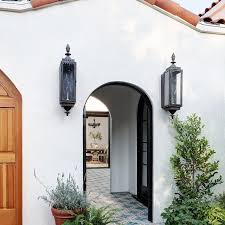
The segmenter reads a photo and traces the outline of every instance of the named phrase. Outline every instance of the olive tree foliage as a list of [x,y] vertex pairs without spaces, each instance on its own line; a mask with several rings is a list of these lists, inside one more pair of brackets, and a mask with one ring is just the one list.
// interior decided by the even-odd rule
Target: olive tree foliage
[[175,180],[178,191],[178,195],[182,198],[188,197],[192,199],[200,199],[209,197],[213,195],[213,188],[218,184],[222,183],[222,177],[218,175],[219,161],[213,161],[213,157],[216,152],[210,146],[207,139],[202,134],[204,126],[202,123],[201,118],[195,114],[188,116],[186,121],[182,121],[177,117],[173,120],[172,124],[175,129],[176,133],[175,137],[177,142],[176,147],[176,153],[172,155],[170,160],[174,172]]
[[211,197],[213,194],[213,188],[222,182],[222,177],[218,175],[219,161],[215,161],[214,158],[215,151],[210,147],[207,139],[202,134],[204,126],[202,123],[201,118],[194,114],[182,122],[177,116],[172,122],[173,128],[175,129],[176,135],[175,137],[176,141],[176,151],[170,159],[177,188],[177,193],[175,193],[173,200],[170,206],[163,211],[162,216],[166,225],[225,225],[225,210],[212,202]]

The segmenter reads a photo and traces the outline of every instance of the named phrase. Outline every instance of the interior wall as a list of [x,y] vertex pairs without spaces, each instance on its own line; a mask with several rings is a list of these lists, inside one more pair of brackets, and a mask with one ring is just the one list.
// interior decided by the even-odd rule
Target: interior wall
[[[97,148],[103,149],[107,148],[108,150],[108,145],[109,141],[108,136],[109,123],[109,119],[108,117],[90,116],[86,119],[86,148],[90,148],[88,149],[94,148],[94,145],[97,144]],[[97,134],[95,133],[100,132],[102,139],[100,139],[94,140],[90,133],[92,133]],[[98,126],[94,128],[93,126],[89,126],[89,124],[92,124],[94,120],[94,118],[96,123],[100,123],[100,126]]]
[[108,86],[100,89],[96,91],[93,95],[102,101],[106,104],[111,114],[112,122],[111,131],[112,129],[111,150],[111,156],[110,160],[111,168],[111,192],[129,192],[136,195],[137,189],[137,108],[140,95],[138,92],[128,87],[120,86]]

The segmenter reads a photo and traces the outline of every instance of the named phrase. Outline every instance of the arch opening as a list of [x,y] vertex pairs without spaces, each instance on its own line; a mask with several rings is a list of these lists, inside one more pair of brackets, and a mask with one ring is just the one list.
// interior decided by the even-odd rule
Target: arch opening
[[[146,92],[141,88],[133,84],[125,82],[110,82],[100,86],[93,91],[88,98],[94,97],[103,102],[108,109],[109,118],[109,126],[108,130],[110,155],[108,172],[109,180],[100,179],[101,174],[101,170],[95,171],[87,168],[87,158],[91,157],[90,153],[87,157],[87,114],[86,108],[88,101],[87,99],[84,108],[84,123],[83,150],[84,190],[96,192],[95,185],[102,182],[108,185],[106,189],[109,194],[118,194],[127,193],[143,204],[147,207],[148,215],[146,219],[153,222],[153,122],[152,103]],[[104,193],[104,185],[101,187],[97,187],[98,191]],[[98,152],[101,154],[100,150],[96,149],[92,150]],[[100,159],[95,157],[95,160]]]

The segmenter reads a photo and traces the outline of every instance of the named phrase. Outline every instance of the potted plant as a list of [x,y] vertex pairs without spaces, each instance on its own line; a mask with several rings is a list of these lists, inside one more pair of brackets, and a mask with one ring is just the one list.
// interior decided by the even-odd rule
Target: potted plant
[[38,198],[43,200],[50,205],[53,216],[54,216],[56,225],[62,225],[65,221],[74,219],[77,215],[84,214],[89,204],[88,204],[85,193],[79,190],[79,188],[77,184],[76,183],[75,178],[70,173],[68,177],[67,177],[62,173],[63,174],[58,174],[56,186],[54,187],[48,187],[43,184],[40,180],[35,173],[34,175],[41,185],[45,188],[46,194],[46,196],[41,196]]

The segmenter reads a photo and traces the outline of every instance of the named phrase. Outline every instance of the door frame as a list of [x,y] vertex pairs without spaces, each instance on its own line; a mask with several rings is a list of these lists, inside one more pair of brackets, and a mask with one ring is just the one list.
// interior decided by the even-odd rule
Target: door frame
[[[111,137],[110,132],[110,114],[109,112],[91,111],[86,111],[86,117],[84,118],[85,120],[89,117],[104,117],[108,118],[108,167],[97,167],[92,169],[110,168],[110,149],[111,151],[110,146],[111,148],[110,143],[111,143],[110,140]],[[85,138],[86,136],[86,129],[85,131]],[[85,145],[86,143],[86,137],[85,139]],[[88,168],[91,169],[93,168]],[[86,124],[86,121],[85,122]],[[85,156],[86,158],[86,155]]]
[[[153,144],[152,142],[153,138],[152,133],[153,128],[152,123],[152,109],[151,105],[147,104],[144,97],[142,96],[141,96],[138,104],[137,117],[137,199],[141,202],[146,205],[146,203],[145,199],[142,199],[141,196],[142,176],[142,171],[140,168],[142,167],[142,163],[141,158],[142,149],[140,145],[141,140],[140,139],[142,135],[142,125],[143,110],[144,104],[146,104],[149,111],[149,114],[147,118],[148,119],[147,124],[148,124],[147,129],[147,180],[148,196],[147,203],[148,207],[153,204],[152,203],[152,193],[150,193],[150,189],[152,189],[152,178],[150,178],[149,174],[152,175],[153,171],[152,172],[153,167],[150,165],[153,165],[153,159],[152,148]],[[151,213],[149,216],[149,220],[152,221],[152,219],[153,215]]]
[[111,120],[110,113],[108,112],[99,112],[95,111],[95,112],[86,111],[84,106],[83,115],[83,190],[86,191],[86,186],[87,188],[86,182],[87,184],[87,178],[86,174],[87,170],[86,159],[86,120],[88,116],[108,117],[108,144],[109,156],[108,163],[109,167],[107,168],[110,168],[110,161],[111,147],[110,149],[111,143]]
[[111,86],[122,86],[129,87],[132,89],[136,90],[142,96],[145,101],[147,105],[151,110],[150,121],[151,130],[150,139],[151,140],[150,145],[151,150],[148,155],[148,162],[150,162],[148,165],[148,199],[149,197],[148,204],[148,220],[153,223],[153,209],[154,211],[153,204],[153,200],[154,202],[153,195],[153,184],[154,176],[153,178],[154,173],[153,168],[154,167],[153,162],[153,156],[154,152],[153,145],[153,131],[154,133],[153,126],[153,107],[150,99],[146,92],[141,88],[136,85],[127,82],[121,81],[113,81],[104,84],[100,86],[91,92],[91,93],[88,97],[84,105],[83,112],[83,190],[86,191],[86,115],[85,106],[87,101],[90,96],[94,94],[94,92],[104,87]]
[[3,103],[0,103],[0,107],[14,107],[15,109],[15,118],[16,122],[15,133],[16,137],[15,137],[16,159],[16,212],[16,225],[22,225],[22,97],[20,93],[16,87],[13,83],[1,69],[0,71],[0,85],[5,89],[7,93],[9,98],[7,101],[3,101]]

